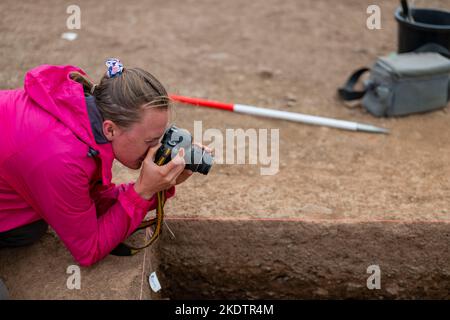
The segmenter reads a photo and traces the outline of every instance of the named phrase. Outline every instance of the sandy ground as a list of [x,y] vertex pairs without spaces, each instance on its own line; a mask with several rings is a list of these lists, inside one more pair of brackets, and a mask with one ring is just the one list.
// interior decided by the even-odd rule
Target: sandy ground
[[[357,121],[390,128],[391,135],[371,135],[264,119],[175,104],[173,122],[192,131],[195,120],[203,120],[203,129],[256,128],[280,129],[280,172],[273,176],[261,176],[258,165],[216,165],[208,176],[196,175],[178,189],[176,198],[167,204],[168,216],[211,217],[259,217],[340,220],[372,221],[385,219],[404,221],[415,220],[450,221],[450,116],[447,108],[428,114],[392,119],[378,119],[358,108],[345,107],[336,97],[336,91],[353,69],[371,64],[376,57],[396,50],[396,23],[392,15],[398,1],[377,1],[382,10],[382,30],[367,30],[366,25],[366,9],[373,1],[349,0],[334,2],[324,0],[210,1],[127,1],[126,5],[118,1],[77,1],[82,13],[82,25],[77,40],[70,42],[60,38],[61,33],[66,32],[66,9],[73,1],[6,1],[0,3],[2,15],[0,22],[0,89],[20,87],[26,70],[40,64],[72,64],[82,67],[93,79],[99,79],[104,71],[103,60],[111,56],[119,56],[126,66],[139,66],[155,74],[170,92],[199,97]],[[18,254],[23,260],[14,268],[16,257],[12,251],[0,251],[0,276],[5,277],[15,297],[71,297],[63,294],[27,292],[21,266],[36,265],[44,280],[47,270],[54,270],[48,258],[67,266],[71,258],[50,235],[39,244]],[[114,168],[115,182],[127,182],[136,178],[137,174],[116,164]],[[103,272],[118,272],[113,257],[96,266]],[[443,8],[449,3],[442,0],[426,3]],[[135,277],[128,277],[129,284],[139,277],[140,264],[136,264]],[[102,297],[98,292],[84,297]],[[60,279],[66,278],[64,266]],[[137,297],[134,293],[123,297]]]

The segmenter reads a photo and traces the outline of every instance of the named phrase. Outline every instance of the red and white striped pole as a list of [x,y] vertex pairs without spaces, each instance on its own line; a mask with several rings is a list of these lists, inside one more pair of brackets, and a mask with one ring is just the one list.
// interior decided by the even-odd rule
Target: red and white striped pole
[[172,100],[187,104],[224,110],[233,112],[253,115],[265,117],[292,121],[314,125],[318,125],[354,131],[361,131],[373,133],[389,133],[388,129],[377,127],[372,125],[359,123],[355,122],[322,117],[278,110],[238,104],[231,104],[184,96],[174,95],[173,94],[169,96]]

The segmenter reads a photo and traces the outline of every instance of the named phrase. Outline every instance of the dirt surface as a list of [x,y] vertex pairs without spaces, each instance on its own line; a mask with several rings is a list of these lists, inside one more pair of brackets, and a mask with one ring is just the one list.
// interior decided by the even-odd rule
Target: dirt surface
[[[415,224],[401,223],[338,223],[332,222],[320,223],[285,221],[187,220],[174,219],[167,222],[177,238],[173,239],[168,232],[163,236],[154,259],[162,286],[161,297],[178,299],[284,299],[450,299],[450,252],[448,244],[450,237],[449,227],[440,223]],[[373,271],[374,266],[379,267],[380,289],[368,289],[367,283],[374,284]]]
[[[31,67],[46,63],[79,65],[97,80],[104,71],[104,57],[119,56],[126,66],[140,66],[154,73],[170,91],[187,95],[371,123],[390,128],[393,132],[387,136],[348,132],[207,110],[176,105],[174,123],[192,130],[194,120],[203,120],[203,128],[280,128],[280,172],[274,176],[259,176],[259,166],[217,165],[208,177],[195,176],[179,191],[177,200],[171,203],[172,212],[177,215],[274,216],[297,216],[341,218],[449,219],[448,197],[450,193],[450,116],[447,109],[427,114],[398,119],[376,119],[359,109],[348,109],[336,99],[335,91],[355,68],[371,64],[378,55],[388,54],[396,49],[396,23],[392,15],[398,1],[379,1],[382,12],[382,30],[371,31],[366,28],[366,8],[372,1],[341,1],[334,3],[330,11],[330,1],[225,1],[175,1],[129,2],[125,5],[113,1],[103,5],[98,2],[78,1],[83,16],[78,40],[71,42],[60,39],[60,34],[66,31],[66,3],[58,1],[2,2],[2,12],[8,12],[1,20],[1,40],[0,81],[2,89],[21,86],[24,73]],[[136,174],[127,174],[116,168],[117,181],[133,179]],[[312,212],[301,209],[308,205],[317,208]],[[444,8],[445,1],[434,2]],[[287,106],[288,97],[296,100]]]
[[150,299],[150,291],[147,279],[149,273],[153,271],[156,266],[152,259],[152,250],[148,249],[146,254],[143,253],[132,257],[123,257],[109,256],[94,266],[87,268],[80,268],[80,289],[73,288],[69,289],[67,282],[71,286],[74,273],[69,267],[77,264],[59,239],[51,231],[37,243],[29,247],[12,249],[1,249],[0,254],[0,277],[4,280],[11,299],[137,299]]
[[[439,223],[448,231],[450,216],[450,115],[447,108],[431,113],[395,119],[377,119],[358,108],[345,107],[336,97],[336,90],[354,69],[372,64],[376,57],[396,50],[396,23],[392,15],[399,1],[377,1],[382,11],[382,30],[367,30],[366,25],[366,8],[375,1],[348,0],[335,2],[325,0],[209,1],[189,0],[181,2],[172,0],[140,1],[76,1],[81,9],[82,25],[74,42],[61,39],[61,33],[66,32],[66,9],[73,1],[7,1],[0,2],[0,11],[4,13],[0,22],[0,89],[20,87],[26,70],[41,64],[73,64],[81,67],[94,79],[99,79],[104,71],[103,60],[111,56],[119,56],[126,66],[137,66],[148,70],[158,77],[170,92],[222,101],[253,105],[369,123],[391,129],[391,135],[371,135],[265,119],[175,104],[173,122],[192,131],[195,120],[203,120],[203,129],[216,128],[224,132],[226,128],[267,128],[280,129],[280,172],[273,176],[261,176],[258,165],[215,165],[208,176],[195,175],[178,189],[176,198],[167,203],[167,216],[212,217],[297,218],[318,223],[348,221],[356,222],[390,220],[401,222],[416,220]],[[14,298],[73,297],[74,293],[57,291],[66,281],[65,267],[72,260],[59,241],[49,235],[41,243],[18,252],[10,250],[0,251],[0,276],[5,277]],[[142,270],[143,253],[126,262],[110,256],[94,268],[103,272],[87,271],[95,282],[109,284],[111,273],[122,280],[129,293],[122,296],[135,299],[141,283],[135,282]],[[115,164],[114,181],[118,183],[134,180],[138,174]],[[92,290],[78,294],[82,298],[119,297]],[[448,9],[447,0],[415,2]],[[61,271],[49,284],[49,269],[55,272],[55,263],[62,264]],[[22,277],[28,270],[37,270],[43,280]]]

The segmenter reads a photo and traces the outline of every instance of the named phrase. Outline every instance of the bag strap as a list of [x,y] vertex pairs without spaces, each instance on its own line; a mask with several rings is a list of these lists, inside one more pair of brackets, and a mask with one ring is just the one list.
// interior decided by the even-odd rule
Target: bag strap
[[338,89],[338,93],[341,98],[345,101],[348,101],[360,99],[364,96],[367,91],[367,90],[366,86],[362,91],[355,91],[354,88],[359,79],[362,75],[371,70],[368,68],[363,68],[356,70],[348,79],[344,86]]

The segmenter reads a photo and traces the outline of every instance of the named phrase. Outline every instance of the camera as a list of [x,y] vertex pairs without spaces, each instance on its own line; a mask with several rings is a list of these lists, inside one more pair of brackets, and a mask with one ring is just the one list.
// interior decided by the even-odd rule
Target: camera
[[163,165],[167,163],[178,154],[180,148],[184,148],[185,152],[185,156],[184,157],[186,164],[185,168],[194,172],[198,172],[202,174],[207,175],[211,167],[214,160],[213,156],[203,148],[192,144],[192,137],[189,131],[177,127],[173,125],[166,130],[161,141],[161,146],[156,153],[155,162],[159,165]]

